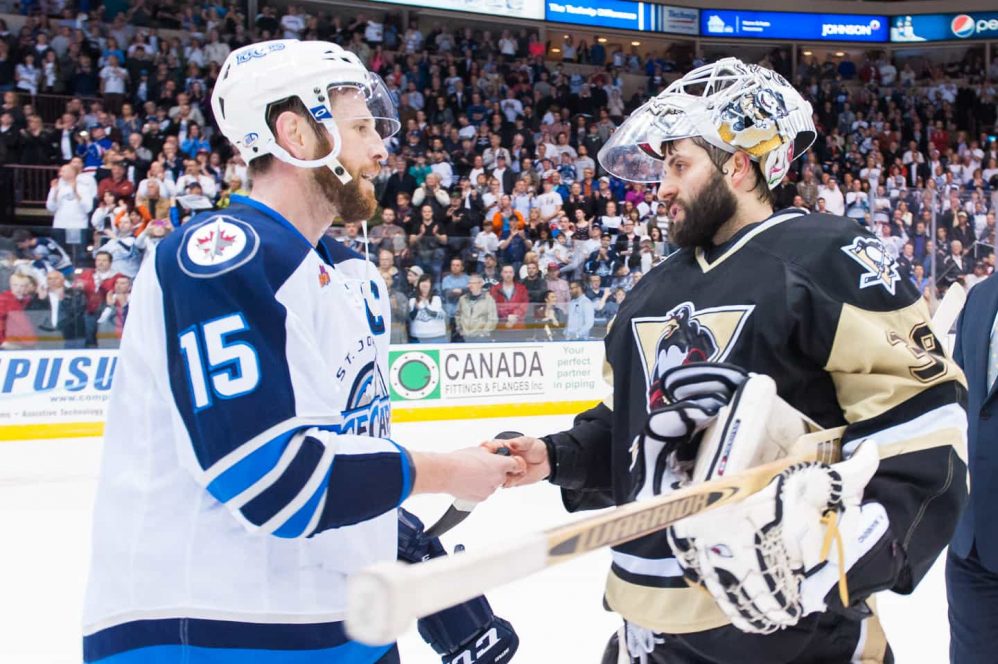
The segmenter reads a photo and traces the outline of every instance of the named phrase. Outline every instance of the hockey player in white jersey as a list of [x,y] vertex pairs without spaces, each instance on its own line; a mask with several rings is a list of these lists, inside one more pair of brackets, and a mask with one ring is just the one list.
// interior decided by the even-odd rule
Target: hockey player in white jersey
[[[84,614],[84,661],[105,663],[170,662],[397,663],[396,647],[369,647],[349,640],[342,627],[345,579],[354,569],[397,557],[415,562],[444,552],[399,505],[412,493],[440,492],[482,501],[519,468],[519,461],[474,448],[447,454],[410,453],[390,438],[390,403],[385,382],[390,324],[388,290],[371,265],[358,254],[322,238],[332,219],[363,220],[375,212],[373,178],[386,154],[383,141],[398,130],[397,112],[380,78],[368,72],[355,55],[329,43],[285,40],[254,44],[232,52],[223,65],[211,102],[220,129],[248,162],[254,184],[250,197],[233,196],[230,208],[200,215],[165,240],[137,277],[110,403],[95,515],[92,558]],[[481,598],[423,621],[419,630],[447,662],[475,653],[475,662],[507,662],[517,648],[516,633]]]

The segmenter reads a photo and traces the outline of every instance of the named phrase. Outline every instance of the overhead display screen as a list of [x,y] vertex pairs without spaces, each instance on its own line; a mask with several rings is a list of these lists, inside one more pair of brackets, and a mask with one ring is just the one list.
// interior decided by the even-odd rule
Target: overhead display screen
[[384,2],[429,8],[489,14],[496,15],[497,17],[506,16],[517,18],[543,19],[544,13],[544,0],[377,0]]
[[700,14],[701,36],[740,38],[771,39],[788,39],[810,41],[866,42],[886,42],[888,38],[888,21],[887,16],[839,14],[823,14],[704,9]]
[[691,8],[678,7],[626,0],[545,0],[545,19],[549,21],[589,26],[599,28],[668,33],[697,36],[699,27],[699,10]]
[[896,16],[892,20],[890,30],[890,41],[896,43],[907,43],[975,39],[998,39],[998,12],[976,13],[950,14],[909,15]]

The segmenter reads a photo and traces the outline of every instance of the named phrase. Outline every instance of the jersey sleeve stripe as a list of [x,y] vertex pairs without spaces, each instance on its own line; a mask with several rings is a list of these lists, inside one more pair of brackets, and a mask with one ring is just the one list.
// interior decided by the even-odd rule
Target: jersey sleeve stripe
[[397,506],[399,506],[408,498],[412,491],[414,478],[412,471],[413,467],[411,457],[405,449],[393,441],[389,441],[395,446],[399,453],[402,473],[402,488]]
[[348,525],[374,517],[397,507],[404,492],[403,477],[404,473],[399,470],[400,455],[404,465],[410,463],[406,454],[380,452],[366,455],[338,456],[333,467],[323,513],[316,531]]
[[255,453],[260,448],[267,445],[278,438],[288,439],[300,430],[311,427],[315,427],[325,430],[334,430],[342,422],[342,418],[338,416],[327,417],[290,418],[270,427],[266,430],[237,446],[230,452],[202,471],[205,484],[209,484],[238,464],[247,457]]
[[329,473],[323,479],[319,487],[315,491],[310,499],[289,519],[279,528],[274,531],[275,536],[286,538],[294,538],[313,534],[322,510],[318,508],[323,501],[328,491]]
[[302,492],[322,460],[325,447],[316,439],[306,436],[293,458],[281,474],[255,497],[247,502],[240,508],[244,516],[252,523],[259,525],[266,523],[295,499]]
[[273,532],[280,528],[300,510],[310,500],[323,484],[330,481],[331,469],[335,462],[340,458],[329,445],[323,446],[321,459],[312,473],[308,478],[301,490],[289,501],[284,505],[270,518],[261,526],[266,532]]
[[227,503],[234,498],[245,492],[263,477],[277,466],[285,452],[296,430],[292,430],[280,435],[265,443],[217,476],[208,484],[207,489],[216,499],[223,503]]

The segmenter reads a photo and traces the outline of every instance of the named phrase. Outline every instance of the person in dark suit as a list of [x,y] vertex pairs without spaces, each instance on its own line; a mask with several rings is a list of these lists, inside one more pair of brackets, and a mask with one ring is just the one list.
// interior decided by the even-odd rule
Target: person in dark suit
[[40,298],[44,315],[43,321],[38,327],[39,331],[55,332],[63,338],[65,348],[83,348],[86,340],[86,297],[82,290],[66,286],[65,277],[61,272],[53,270],[47,273],[47,293]]
[[408,165],[404,156],[396,156],[393,163],[394,169],[392,173],[387,180],[379,202],[382,208],[394,207],[399,193],[405,193],[411,196],[417,187],[417,183],[414,177],[408,173]]
[[957,325],[954,359],[965,371],[968,389],[967,407],[968,427],[968,463],[971,489],[967,505],[959,521],[948,551],[946,563],[946,579],[950,633],[950,661],[959,664],[975,664],[995,661],[995,653],[998,649],[998,456],[994,452],[998,437],[998,402],[995,379],[998,374],[998,336],[995,325],[998,308],[998,275],[993,275],[971,289]]

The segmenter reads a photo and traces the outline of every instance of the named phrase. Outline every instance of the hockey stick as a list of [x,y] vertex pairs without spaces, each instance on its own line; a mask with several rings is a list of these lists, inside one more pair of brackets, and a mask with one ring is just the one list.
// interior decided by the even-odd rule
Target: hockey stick
[[949,348],[949,334],[966,302],[966,291],[959,283],[954,283],[948,289],[932,318],[931,325],[933,330],[937,337],[951,353],[953,349]]
[[[438,537],[447,532],[467,518],[478,503],[473,501],[456,499],[439,519],[424,532],[427,537]],[[522,433],[510,431],[504,431],[494,437],[498,440],[506,440],[521,437]],[[496,454],[508,456],[510,452],[508,448],[502,447],[496,450]]]
[[[791,465],[805,460],[838,461],[840,454],[840,439],[845,427],[810,432],[797,438],[793,455],[731,475],[642,501],[627,504],[597,515],[499,544],[488,550],[466,552],[413,565],[390,562],[371,566],[350,577],[347,587],[347,631],[353,639],[373,645],[393,642],[415,618],[426,616],[482,594],[488,590],[600,548],[623,543],[665,528],[686,517],[741,500],[765,487],[772,478]],[[740,438],[751,444],[770,431],[770,416],[794,410],[777,397],[774,382],[766,376],[754,376],[744,385],[741,405],[724,426],[727,433],[721,448],[730,450]]]

